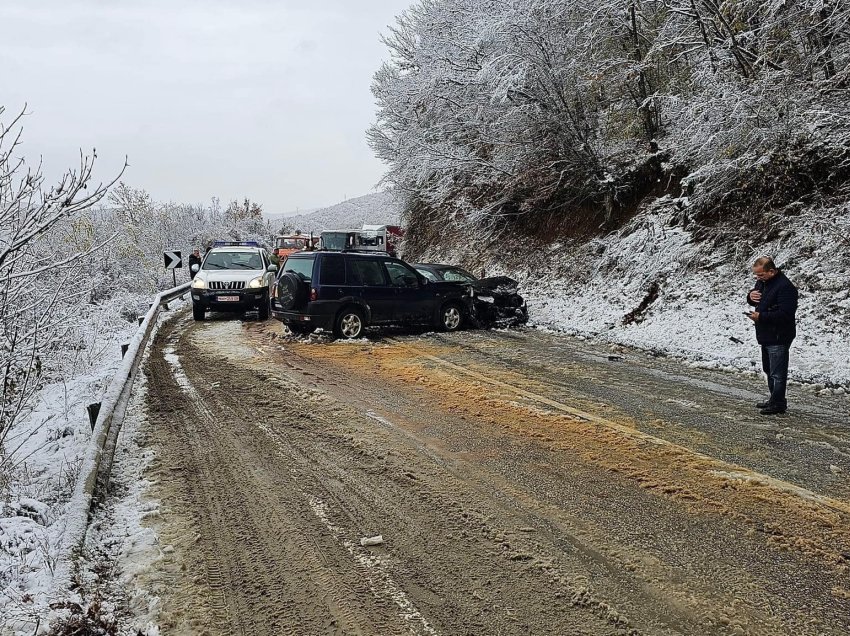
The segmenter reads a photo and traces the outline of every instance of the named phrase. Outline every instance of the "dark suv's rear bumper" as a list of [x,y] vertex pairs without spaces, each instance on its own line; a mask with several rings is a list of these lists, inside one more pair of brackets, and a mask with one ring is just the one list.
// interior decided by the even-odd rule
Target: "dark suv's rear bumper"
[[304,310],[292,311],[282,310],[276,299],[271,300],[271,316],[285,324],[306,328],[332,330],[339,303],[331,302],[326,304],[319,302],[310,302]]

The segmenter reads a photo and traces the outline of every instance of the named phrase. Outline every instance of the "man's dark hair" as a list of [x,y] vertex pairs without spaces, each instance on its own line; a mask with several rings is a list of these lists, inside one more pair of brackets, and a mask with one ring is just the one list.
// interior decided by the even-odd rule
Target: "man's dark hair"
[[754,267],[761,267],[763,271],[773,271],[777,269],[773,259],[767,256],[762,256],[757,259],[753,264]]

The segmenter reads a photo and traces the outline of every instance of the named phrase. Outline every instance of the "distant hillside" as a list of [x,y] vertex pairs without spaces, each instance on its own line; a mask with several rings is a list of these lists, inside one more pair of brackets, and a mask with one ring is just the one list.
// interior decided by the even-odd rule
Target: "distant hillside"
[[358,228],[365,224],[399,224],[402,206],[395,193],[391,192],[378,192],[350,199],[332,206],[320,209],[312,213],[293,216],[278,220],[282,223],[286,223],[291,229],[303,232],[318,232],[328,229]]
[[321,208],[316,207],[299,210],[294,210],[282,213],[273,213],[263,212],[263,217],[272,223],[273,227],[286,222],[286,220],[294,216],[305,216],[320,209]]

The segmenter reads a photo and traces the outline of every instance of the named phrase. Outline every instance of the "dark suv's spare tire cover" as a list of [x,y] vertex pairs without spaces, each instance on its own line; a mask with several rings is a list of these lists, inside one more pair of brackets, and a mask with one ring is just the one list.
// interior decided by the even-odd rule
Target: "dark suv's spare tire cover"
[[278,296],[278,302],[283,310],[295,310],[301,308],[306,305],[308,294],[307,285],[303,279],[297,274],[293,272],[286,272],[280,276],[277,282]]

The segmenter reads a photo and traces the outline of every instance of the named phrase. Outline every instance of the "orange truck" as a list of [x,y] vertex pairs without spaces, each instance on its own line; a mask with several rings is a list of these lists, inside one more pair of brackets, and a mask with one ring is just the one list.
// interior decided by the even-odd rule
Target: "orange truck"
[[300,251],[317,249],[319,242],[319,236],[307,235],[297,232],[293,234],[282,234],[275,237],[274,253],[282,260],[291,254]]

